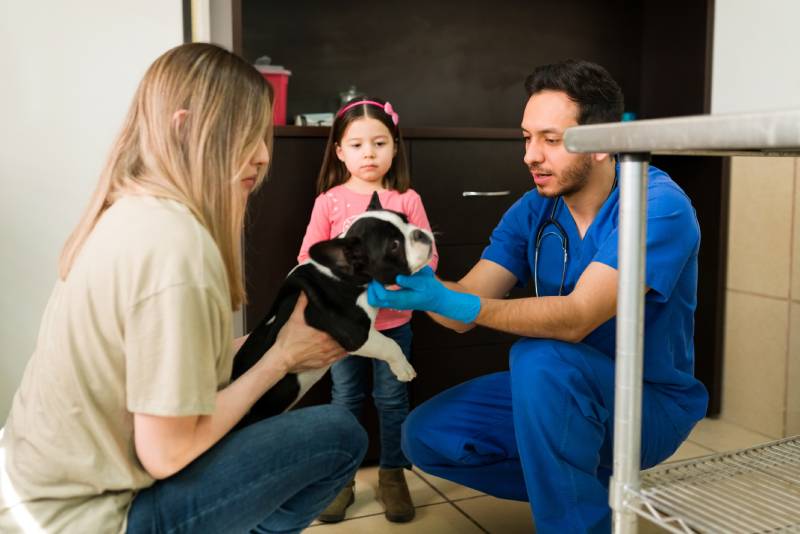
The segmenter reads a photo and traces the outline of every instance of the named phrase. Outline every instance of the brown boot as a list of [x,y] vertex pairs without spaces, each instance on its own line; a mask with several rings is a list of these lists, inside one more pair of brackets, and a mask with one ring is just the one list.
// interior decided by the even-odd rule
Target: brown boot
[[385,515],[388,520],[392,522],[407,522],[414,518],[415,514],[415,509],[413,505],[405,478],[403,468],[393,468],[391,469],[379,469],[379,484],[377,494],[377,498],[383,505],[385,509]]
[[354,501],[354,480],[351,480],[345,487],[341,489],[338,495],[318,517],[319,521],[327,523],[334,523],[342,521],[345,517],[346,510]]

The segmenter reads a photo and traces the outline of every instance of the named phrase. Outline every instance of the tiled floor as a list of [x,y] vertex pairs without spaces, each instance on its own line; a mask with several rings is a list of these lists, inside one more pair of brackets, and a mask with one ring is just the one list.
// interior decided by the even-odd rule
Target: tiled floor
[[[348,508],[346,521],[336,524],[313,524],[303,532],[307,534],[352,534],[397,533],[401,532],[431,534],[468,534],[475,533],[518,534],[535,532],[533,520],[527,503],[499,499],[439,478],[415,469],[405,473],[417,511],[415,519],[409,523],[401,524],[390,523],[385,519],[381,505],[375,501],[375,490],[377,486],[377,467],[369,467],[360,469],[356,478],[356,502]],[[720,420],[706,419],[699,423],[685,443],[667,462],[682,460],[728,450],[747,447],[773,439]],[[639,533],[651,534],[665,531],[645,521],[640,521]]]

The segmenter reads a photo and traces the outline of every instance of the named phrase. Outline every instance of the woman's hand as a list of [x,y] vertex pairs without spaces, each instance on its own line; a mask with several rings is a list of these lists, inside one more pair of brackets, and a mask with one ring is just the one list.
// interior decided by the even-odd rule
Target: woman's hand
[[[332,338],[328,334],[307,325],[304,314],[307,303],[307,297],[301,292],[293,313],[278,334],[274,347],[277,351],[274,355],[282,365],[286,372],[296,372],[328,366],[347,355],[346,351]],[[269,358],[272,348],[267,354]]]

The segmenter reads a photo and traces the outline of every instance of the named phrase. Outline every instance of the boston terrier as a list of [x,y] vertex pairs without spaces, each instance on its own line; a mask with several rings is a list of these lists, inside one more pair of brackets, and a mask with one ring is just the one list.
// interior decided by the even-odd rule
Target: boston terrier
[[[293,311],[301,290],[307,295],[308,303],[304,314],[308,325],[326,332],[351,354],[385,360],[400,381],[410,381],[416,374],[396,342],[374,329],[374,322],[378,310],[367,303],[367,284],[373,279],[385,285],[394,284],[397,274],[412,274],[426,265],[432,256],[433,238],[431,233],[409,223],[405,214],[383,209],[375,192],[367,211],[357,217],[346,231],[337,238],[315,244],[309,251],[310,259],[294,268],[286,278],[268,314],[251,333],[234,358],[232,380],[243,374],[259,360],[275,342],[278,333]],[[240,423],[239,427],[288,410],[324,375],[328,367],[286,375],[257,401]]]

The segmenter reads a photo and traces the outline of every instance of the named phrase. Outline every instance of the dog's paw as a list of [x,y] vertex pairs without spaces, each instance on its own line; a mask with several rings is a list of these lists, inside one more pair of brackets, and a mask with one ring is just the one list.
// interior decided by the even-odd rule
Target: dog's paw
[[412,380],[416,375],[416,373],[414,369],[408,361],[403,359],[393,364],[390,364],[390,368],[400,382],[407,382]]

